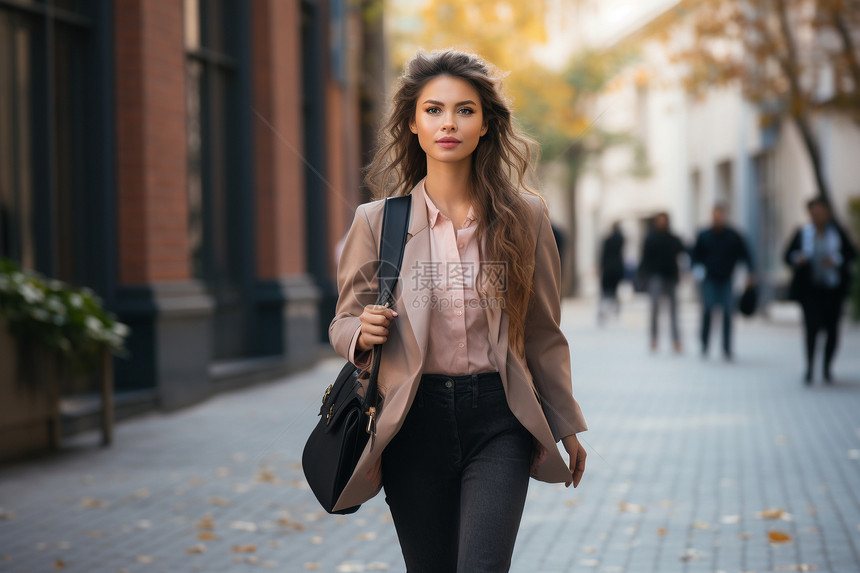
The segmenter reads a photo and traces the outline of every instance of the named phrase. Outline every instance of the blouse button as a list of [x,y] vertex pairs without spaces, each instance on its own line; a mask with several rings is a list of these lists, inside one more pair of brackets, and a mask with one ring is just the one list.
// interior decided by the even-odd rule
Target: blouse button
[[457,310],[456,315],[458,316],[462,315],[462,310]]
[[463,342],[461,342],[457,345],[461,348],[463,348],[465,346]]
[[464,248],[464,244],[463,243],[459,243],[458,246],[461,250],[462,249]]

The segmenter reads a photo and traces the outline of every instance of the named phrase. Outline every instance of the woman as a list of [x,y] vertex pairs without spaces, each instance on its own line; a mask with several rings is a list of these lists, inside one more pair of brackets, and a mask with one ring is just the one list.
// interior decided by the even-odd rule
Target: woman
[[784,261],[793,268],[794,274],[790,290],[790,297],[799,302],[803,310],[805,331],[806,365],[805,384],[812,384],[816,340],[820,331],[825,331],[827,336],[824,353],[823,373],[825,382],[832,382],[831,366],[838,344],[839,325],[844,300],[847,294],[851,279],[851,263],[857,255],[848,235],[833,221],[829,203],[821,198],[815,198],[806,203],[811,221],[799,229],[794,235],[785,252]]
[[640,269],[640,273],[649,293],[651,307],[650,318],[650,346],[652,351],[656,351],[658,346],[658,320],[660,300],[665,297],[668,302],[671,333],[674,351],[678,353],[682,353],[682,345],[678,326],[676,292],[679,277],[678,256],[685,252],[683,244],[679,238],[670,231],[668,213],[660,212],[653,218],[653,227],[644,241]]
[[[496,572],[508,570],[530,477],[577,486],[584,472],[585,452],[574,434],[588,429],[571,389],[569,345],[560,329],[560,260],[547,210],[540,196],[526,188],[524,179],[530,163],[529,141],[513,128],[510,106],[500,93],[499,76],[478,56],[453,50],[417,54],[405,67],[379,147],[366,178],[376,198],[412,193],[412,208],[399,283],[392,308],[377,307],[374,277],[383,206],[380,200],[359,206],[344,246],[338,273],[339,298],[329,337],[338,353],[360,366],[368,366],[373,345],[385,343],[378,377],[382,398],[376,429],[336,507],[349,507],[367,500],[384,487],[408,572]],[[560,439],[571,458],[566,462],[555,445]]]

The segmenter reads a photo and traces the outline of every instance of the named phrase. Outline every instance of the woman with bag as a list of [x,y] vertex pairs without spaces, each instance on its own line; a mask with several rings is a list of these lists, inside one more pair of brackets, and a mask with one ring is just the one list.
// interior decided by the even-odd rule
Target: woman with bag
[[[560,329],[560,260],[546,206],[541,197],[525,186],[532,142],[517,132],[493,67],[471,53],[449,50],[417,54],[405,68],[367,180],[376,200],[358,207],[344,246],[338,273],[339,300],[328,334],[335,350],[358,367],[369,366],[374,345],[382,344],[375,429],[334,509],[356,506],[384,488],[408,572],[499,572],[508,570],[531,476],[543,481],[578,485],[584,471],[586,455],[575,434],[588,428],[572,392],[568,342]],[[412,202],[400,275],[390,307],[376,305],[376,276],[384,198],[412,194]],[[565,461],[555,445],[561,440],[570,458]]]

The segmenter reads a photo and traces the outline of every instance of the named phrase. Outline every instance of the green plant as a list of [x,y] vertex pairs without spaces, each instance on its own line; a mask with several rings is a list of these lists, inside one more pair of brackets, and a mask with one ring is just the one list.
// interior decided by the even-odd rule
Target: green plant
[[[124,342],[129,333],[128,327],[103,308],[102,302],[94,292],[86,288],[77,288],[60,281],[46,278],[34,272],[21,270],[15,262],[7,259],[0,259],[0,318],[7,320],[10,333],[17,339],[24,363],[38,360],[36,350],[37,346],[47,350],[53,359],[58,360],[60,366],[75,374],[80,374],[95,371],[100,365],[105,350],[117,355],[125,355]],[[31,368],[34,364],[23,364],[24,368]]]

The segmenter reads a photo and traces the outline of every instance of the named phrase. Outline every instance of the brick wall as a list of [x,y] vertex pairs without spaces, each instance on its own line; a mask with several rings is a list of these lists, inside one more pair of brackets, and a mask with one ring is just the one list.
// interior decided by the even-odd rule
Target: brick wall
[[116,0],[114,8],[116,95],[119,282],[125,285],[188,279],[190,274],[188,236],[185,64],[182,3],[174,0]]

